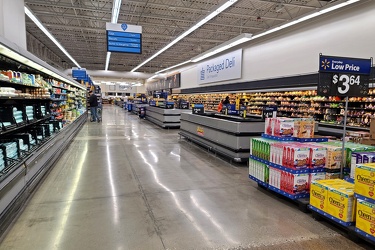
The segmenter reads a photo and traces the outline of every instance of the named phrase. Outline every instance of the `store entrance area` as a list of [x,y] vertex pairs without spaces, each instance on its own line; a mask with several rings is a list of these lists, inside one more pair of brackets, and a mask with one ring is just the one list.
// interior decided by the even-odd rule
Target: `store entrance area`
[[0,249],[112,249],[116,250],[137,249],[295,249],[338,249],[342,250],[369,249],[366,245],[357,245],[342,235],[339,230],[326,223],[314,221],[310,214],[303,214],[294,204],[270,194],[266,191],[260,191],[254,182],[249,179],[247,165],[235,166],[192,144],[180,139],[178,134],[179,130],[165,130],[116,106],[104,106],[102,123],[87,122],[64,154],[60,159],[30,200],[1,243]]

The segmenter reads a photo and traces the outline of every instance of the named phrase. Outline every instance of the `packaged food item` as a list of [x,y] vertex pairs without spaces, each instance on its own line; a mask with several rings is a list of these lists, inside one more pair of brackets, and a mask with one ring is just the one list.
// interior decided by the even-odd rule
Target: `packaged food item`
[[340,184],[331,186],[328,190],[328,196],[326,212],[336,218],[341,220],[345,222],[351,222],[355,221],[355,207],[354,188],[354,184],[349,183],[344,185]]
[[274,131],[275,121],[277,119],[273,118],[266,118],[265,121],[265,134],[272,135],[274,135]]
[[314,119],[310,118],[298,118],[300,119],[295,119],[294,124],[294,129],[293,136],[299,138],[313,138],[314,136],[315,123]]
[[339,169],[341,168],[342,160],[342,148],[335,146],[327,145],[327,159],[326,168],[329,169]]
[[357,201],[356,216],[356,232],[358,228],[361,232],[362,232],[367,234],[373,237],[375,237],[375,204],[364,201],[365,200],[358,199]]
[[324,179],[326,180],[318,180],[311,182],[310,187],[310,205],[321,210],[325,212],[327,212],[328,192],[329,187],[331,187],[335,185],[346,185],[343,180],[333,179],[334,180],[328,179],[330,180]]
[[351,157],[351,161],[350,168],[351,168],[350,175],[351,178],[355,178],[355,172],[356,166],[357,164],[368,163],[375,163],[375,152],[353,152]]
[[318,173],[309,173],[308,192],[309,190],[310,192],[311,183],[312,183],[319,180],[324,180],[326,177],[326,173],[324,172],[320,172]]
[[275,118],[274,133],[275,136],[286,137],[292,137],[294,133],[294,119],[288,118]]
[[373,199],[375,202],[375,189],[374,191],[375,185],[375,163],[367,163],[365,164],[361,164],[357,165],[355,172],[355,193],[356,193],[370,199]]

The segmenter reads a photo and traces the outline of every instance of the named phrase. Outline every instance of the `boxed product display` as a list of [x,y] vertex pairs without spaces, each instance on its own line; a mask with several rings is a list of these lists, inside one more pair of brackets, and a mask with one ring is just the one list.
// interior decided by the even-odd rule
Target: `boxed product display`
[[294,174],[278,169],[271,167],[269,167],[269,180],[270,180],[269,184],[274,187],[281,190],[293,195],[297,194],[306,193],[308,189],[309,175],[308,173],[304,174]]
[[275,121],[277,119],[273,118],[266,118],[265,121],[265,134],[272,135],[274,135],[274,131]]
[[294,124],[293,137],[302,138],[314,138],[315,122],[313,118],[297,118],[296,120],[295,118]]
[[269,181],[269,169],[267,165],[259,162],[252,159],[249,159],[249,175],[265,183],[268,183]]
[[359,199],[357,200],[356,219],[356,229],[358,229],[367,234],[373,237],[375,237],[375,204]]
[[13,116],[16,122],[16,123],[20,123],[23,122],[23,112],[18,110],[16,109],[18,108],[13,108]]
[[358,164],[355,171],[355,193],[370,199],[373,199],[375,202],[375,189],[374,191],[375,185],[375,163],[367,163],[365,164]]
[[353,222],[355,219],[355,207],[354,188],[354,184],[349,183],[342,180],[342,183],[335,185],[330,186],[328,190],[328,197],[326,211],[329,214],[345,222]]
[[274,130],[274,134],[275,136],[286,137],[292,137],[294,133],[294,119],[290,118],[275,118]]
[[310,148],[309,148],[304,145],[300,143],[288,143],[284,145],[283,150],[283,155],[282,166],[285,166],[292,169],[303,169],[308,167],[310,162]]
[[308,181],[309,186],[308,187],[308,191],[310,191],[311,182],[312,183],[316,181],[321,180],[327,179],[326,178],[326,173],[324,172],[320,172],[316,173],[309,173],[309,183]]
[[314,144],[307,144],[306,147],[307,145],[310,149],[310,161],[309,168],[313,169],[320,168],[326,168],[327,160],[327,148],[316,143]]
[[321,210],[325,212],[327,212],[328,192],[329,188],[335,185],[341,185],[343,184],[343,180],[336,180],[338,179],[329,180],[325,179],[327,180],[318,180],[311,182],[310,187],[310,205]]
[[326,168],[329,169],[339,169],[341,168],[342,160],[342,148],[335,146],[330,145],[326,145],[327,151],[327,158]]
[[368,163],[375,163],[375,152],[353,152],[352,155],[351,159],[351,163],[350,167],[351,169],[350,174],[350,178],[355,178],[355,172],[356,166],[357,164]]

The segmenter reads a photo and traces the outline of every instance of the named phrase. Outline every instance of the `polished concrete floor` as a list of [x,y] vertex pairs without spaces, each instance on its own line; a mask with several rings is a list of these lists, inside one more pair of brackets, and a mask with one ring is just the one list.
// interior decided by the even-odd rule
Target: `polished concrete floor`
[[314,221],[309,214],[301,213],[296,206],[257,188],[256,184],[248,178],[248,170],[246,166],[234,166],[179,138],[177,130],[164,130],[115,106],[106,106],[102,123],[93,123],[87,122],[72,143],[29,202],[1,243],[0,249],[70,249],[112,249],[116,250],[135,249],[288,249],[332,249],[339,250],[372,249],[367,245],[358,245],[341,235],[340,231],[324,223]]

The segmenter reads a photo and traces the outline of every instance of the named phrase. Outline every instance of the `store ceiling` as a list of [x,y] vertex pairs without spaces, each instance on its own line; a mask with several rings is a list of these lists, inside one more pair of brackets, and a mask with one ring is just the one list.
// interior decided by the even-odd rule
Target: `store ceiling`
[[[188,60],[214,47],[243,33],[249,33],[256,34],[295,18],[296,18],[337,1],[299,0],[240,0],[218,16],[189,35],[172,47],[139,69],[138,72],[152,73]],[[25,0],[25,4],[29,7],[44,25],[66,49],[81,66],[90,70],[104,70],[106,58],[106,36],[105,23],[111,21],[113,0]],[[151,56],[183,32],[192,26],[223,1],[213,0],[123,0],[118,22],[143,26],[143,55],[138,55],[119,53],[112,53],[109,70],[120,71],[129,71]],[[43,43],[66,62],[69,67],[75,66],[27,16],[26,23],[27,32]]]

